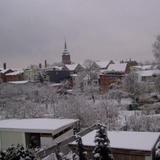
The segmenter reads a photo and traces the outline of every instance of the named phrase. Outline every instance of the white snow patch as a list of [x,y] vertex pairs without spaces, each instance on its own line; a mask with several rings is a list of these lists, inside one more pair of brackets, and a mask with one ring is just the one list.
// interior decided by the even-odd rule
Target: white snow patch
[[10,81],[7,83],[16,84],[25,84],[29,82],[30,81]]

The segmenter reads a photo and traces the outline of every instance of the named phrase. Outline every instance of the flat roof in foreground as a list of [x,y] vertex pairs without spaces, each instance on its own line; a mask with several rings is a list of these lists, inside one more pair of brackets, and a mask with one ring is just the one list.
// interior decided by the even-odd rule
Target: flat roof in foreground
[[60,119],[42,118],[37,118],[33,119],[14,119],[0,120],[0,131],[6,131],[21,132],[38,133],[55,133],[55,134],[59,131],[71,126],[75,123],[79,121],[78,119]]

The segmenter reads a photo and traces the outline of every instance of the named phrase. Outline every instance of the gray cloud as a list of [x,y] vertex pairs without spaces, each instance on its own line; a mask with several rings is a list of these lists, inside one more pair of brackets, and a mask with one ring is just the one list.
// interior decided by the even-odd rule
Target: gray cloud
[[159,8],[160,4],[160,0],[153,0],[151,1],[143,0],[84,0],[10,0],[0,0],[0,64],[4,61],[8,62],[12,66],[23,66],[44,61],[44,59],[48,59],[49,63],[61,60],[61,53],[63,49],[64,37],[66,37],[73,61],[82,61],[89,58],[94,60],[99,59],[117,59],[134,58],[141,61],[146,60],[153,59],[152,52],[152,43],[154,42],[156,35],[160,33],[160,23],[159,18],[160,12]]

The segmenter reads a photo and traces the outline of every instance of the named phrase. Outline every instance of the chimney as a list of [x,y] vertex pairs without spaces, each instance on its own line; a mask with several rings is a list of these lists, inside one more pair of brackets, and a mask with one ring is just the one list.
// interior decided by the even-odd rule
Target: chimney
[[6,69],[7,68],[7,64],[5,63],[3,63],[3,69]]
[[40,62],[39,64],[39,68],[41,69],[42,68],[42,64]]
[[45,68],[47,68],[47,60],[45,60]]

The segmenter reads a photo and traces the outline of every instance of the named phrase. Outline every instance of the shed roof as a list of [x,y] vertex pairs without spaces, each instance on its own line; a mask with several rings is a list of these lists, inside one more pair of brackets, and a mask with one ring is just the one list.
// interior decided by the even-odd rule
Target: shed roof
[[34,119],[16,119],[0,120],[0,131],[6,131],[21,132],[38,133],[50,133],[55,134],[59,132],[61,130],[71,126],[79,120],[75,119],[57,119],[41,118],[38,118]]
[[[160,135],[160,133],[156,132],[140,132],[122,131],[109,131],[107,132],[108,136],[109,140],[110,140],[110,144],[111,148],[120,149],[138,150],[145,151],[152,151],[152,150]],[[86,146],[95,146],[95,141],[94,143],[96,132],[96,130],[93,130],[93,131],[89,133],[82,137],[83,144]],[[75,144],[75,142],[71,143],[74,144]]]

